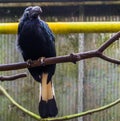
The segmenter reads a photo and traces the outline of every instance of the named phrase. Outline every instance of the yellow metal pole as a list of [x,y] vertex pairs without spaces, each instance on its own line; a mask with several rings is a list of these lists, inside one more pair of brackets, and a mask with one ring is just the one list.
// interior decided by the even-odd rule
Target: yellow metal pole
[[[55,34],[61,34],[76,33],[108,33],[112,32],[111,33],[120,31],[120,22],[48,22],[49,27],[50,27]],[[18,27],[18,23],[0,23],[0,34],[16,34],[17,32]]]
[[16,34],[17,32],[18,27],[18,23],[0,23],[0,34]]

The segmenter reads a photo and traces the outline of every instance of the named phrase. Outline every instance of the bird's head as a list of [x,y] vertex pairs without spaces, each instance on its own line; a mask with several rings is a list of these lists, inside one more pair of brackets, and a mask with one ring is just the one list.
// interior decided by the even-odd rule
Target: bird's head
[[28,7],[25,9],[23,14],[24,18],[28,19],[37,18],[38,18],[38,17],[42,12],[42,11],[41,7],[37,6],[32,7],[31,5],[30,7]]
[[34,7],[33,6],[31,10],[30,8],[29,14],[30,18],[37,18],[42,12],[42,11],[41,7],[37,6]]

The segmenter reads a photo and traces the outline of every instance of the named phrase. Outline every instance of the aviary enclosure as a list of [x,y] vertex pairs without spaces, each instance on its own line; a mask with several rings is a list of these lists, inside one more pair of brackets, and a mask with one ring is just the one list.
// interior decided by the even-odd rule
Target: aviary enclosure
[[[110,103],[114,101],[120,97],[120,66],[118,65],[107,62],[99,58],[92,58],[80,61],[75,65],[71,63],[57,64],[57,68],[56,73],[54,77],[54,81],[57,103],[58,101],[59,112],[58,116],[62,116],[76,113],[85,111],[99,107]],[[96,8],[94,5],[90,6],[77,5],[67,12],[69,6],[63,6],[64,9],[59,9],[63,7],[47,7],[49,8],[43,6],[43,10],[45,10],[45,14],[43,13],[42,19],[46,21],[75,21],[73,22],[80,21],[120,21],[119,10],[118,6],[104,5],[100,5]],[[0,82],[0,83],[15,100],[21,105],[29,110],[34,112],[34,113],[38,114],[37,107],[38,101],[39,87],[38,83],[33,80],[27,70],[26,68],[21,70],[13,71],[8,71],[0,72],[0,75],[13,75],[19,73],[26,72],[28,77],[23,78],[13,81]],[[113,33],[81,33],[77,34],[55,34],[56,39],[56,43],[57,55],[65,55],[69,54],[73,52],[75,53],[87,51],[96,49],[101,46],[104,42],[114,35]],[[17,50],[16,45],[16,35],[12,34],[0,34],[0,64],[6,64],[19,62],[23,62],[22,58]],[[36,121],[24,113],[17,108],[4,96],[2,92],[0,92],[0,121]],[[120,117],[120,104],[119,104],[106,110],[88,115],[81,118],[72,119],[72,121],[119,121]],[[0,13],[2,16],[0,19],[0,23],[11,22],[16,22],[20,17],[24,9],[24,7],[17,8],[13,7],[0,7]],[[106,51],[105,49],[105,54],[113,58],[119,59],[120,47],[120,42],[117,41],[111,45]],[[61,10],[66,11],[65,13],[59,11]],[[57,9],[55,14],[53,11]],[[46,13],[48,9],[50,13]]]

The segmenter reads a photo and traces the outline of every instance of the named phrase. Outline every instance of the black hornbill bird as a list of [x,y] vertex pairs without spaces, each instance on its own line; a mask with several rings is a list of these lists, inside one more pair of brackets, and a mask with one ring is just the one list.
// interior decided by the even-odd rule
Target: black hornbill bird
[[[41,7],[37,6],[32,7],[32,5],[24,10],[24,12],[20,20],[18,28],[17,44],[18,48],[19,48],[24,60],[25,61],[30,60],[28,59],[35,60],[41,58],[55,57],[56,55],[55,44],[55,40],[54,36],[52,32],[46,23],[42,20],[41,21],[40,15],[42,11]],[[52,77],[54,74],[56,65],[55,64],[51,64],[53,65],[41,66],[32,68],[28,68],[29,71],[33,78],[37,81],[41,83],[41,93],[40,100],[38,108],[40,116],[43,118],[51,117],[55,117],[57,115],[58,111],[55,99],[54,91],[53,88]]]

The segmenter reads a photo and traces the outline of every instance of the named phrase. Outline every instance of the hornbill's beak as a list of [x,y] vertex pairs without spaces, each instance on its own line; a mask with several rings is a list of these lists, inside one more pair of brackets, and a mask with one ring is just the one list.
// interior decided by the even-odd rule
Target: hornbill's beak
[[33,7],[32,6],[32,10],[30,10],[30,16],[31,18],[35,18],[39,16],[40,14],[41,12],[42,14],[42,10],[41,7],[37,6]]

